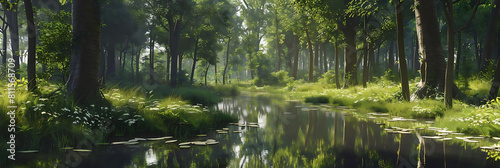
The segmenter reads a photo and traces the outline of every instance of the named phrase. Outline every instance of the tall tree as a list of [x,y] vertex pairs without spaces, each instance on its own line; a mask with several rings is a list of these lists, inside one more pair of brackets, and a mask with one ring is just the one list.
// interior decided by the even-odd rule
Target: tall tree
[[495,0],[489,17],[488,24],[486,32],[485,41],[484,45],[485,44],[482,56],[484,58],[482,59],[481,60],[482,64],[481,71],[482,69],[483,71],[487,64],[486,62],[489,61],[492,57],[495,38],[497,37],[496,34],[498,30],[497,23],[499,19],[500,7],[500,0]]
[[31,0],[24,0],[25,9],[27,21],[28,43],[28,90],[31,91],[35,91],[37,87],[36,82],[36,32],[33,14],[33,10]]
[[416,27],[419,45],[419,51],[422,55],[421,72],[421,80],[419,88],[414,94],[420,98],[422,98],[430,94],[431,94],[434,89],[441,92],[444,90],[445,78],[445,63],[440,36],[438,19],[436,11],[436,6],[434,1],[422,0],[415,0],[415,7]]
[[395,10],[396,12],[397,27],[397,31],[398,51],[400,71],[400,78],[402,87],[402,91],[403,99],[406,101],[410,101],[410,97],[408,81],[408,76],[406,60],[405,56],[404,43],[404,29],[403,20],[402,7],[402,3],[400,0],[396,0]]
[[[489,98],[490,100],[496,98],[498,94],[498,92],[500,85],[500,58],[497,58],[497,60],[495,72],[493,82],[489,92]],[[498,17],[500,9],[500,0],[495,0],[495,4],[490,16],[490,23],[489,21],[487,36],[490,36],[495,33],[494,32],[495,30],[490,31],[490,27],[497,27],[496,25],[498,21]],[[486,44],[489,45],[494,45],[492,44]]]
[[18,72],[19,72],[20,63],[19,38],[18,14],[18,0],[11,0],[12,7],[8,10],[7,11],[7,21],[9,24],[10,40],[11,46],[12,56],[15,61],[15,67],[14,67],[16,74],[16,78],[19,78],[20,76]]
[[72,7],[73,34],[72,49],[69,79],[67,83],[68,90],[69,92],[79,104],[91,104],[101,100],[102,98],[99,93],[98,73],[99,69],[100,53],[100,48],[100,0],[73,0]]
[[[308,47],[309,51],[309,82],[313,82],[314,80],[313,76],[314,68],[313,64],[314,60],[313,53],[312,45],[309,34],[308,28],[305,29],[305,30],[307,38]],[[317,63],[317,60],[316,61]]]

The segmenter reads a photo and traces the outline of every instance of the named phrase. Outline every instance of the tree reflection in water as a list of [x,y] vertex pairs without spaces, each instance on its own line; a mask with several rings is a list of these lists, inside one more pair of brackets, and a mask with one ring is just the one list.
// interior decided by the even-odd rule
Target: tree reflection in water
[[[385,126],[375,123],[394,124],[387,121],[377,120],[373,121],[366,118],[356,117],[340,110],[302,104],[298,102],[287,102],[279,96],[242,96],[234,98],[227,98],[215,107],[239,118],[238,122],[247,126],[229,125],[228,134],[219,134],[214,131],[207,133],[208,137],[198,137],[188,141],[215,139],[221,144],[204,146],[192,146],[188,149],[179,149],[178,144],[166,144],[162,142],[142,142],[137,145],[127,146],[105,146],[94,149],[90,155],[82,161],[79,167],[227,167],[243,168],[274,167],[416,167],[498,167],[499,163],[494,160],[499,157],[498,152],[483,152],[478,148],[478,144],[470,144],[459,141],[453,141],[440,142],[430,139],[420,139],[414,134],[397,134],[384,131]],[[58,167],[68,154],[38,155],[26,159],[21,165],[30,167],[42,165],[44,167]],[[258,127],[248,127],[249,124],[258,124]],[[410,123],[406,126],[418,125]]]

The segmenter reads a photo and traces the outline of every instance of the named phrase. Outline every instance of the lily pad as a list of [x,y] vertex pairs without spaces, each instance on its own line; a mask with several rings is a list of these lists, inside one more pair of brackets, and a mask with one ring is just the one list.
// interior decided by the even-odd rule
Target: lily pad
[[199,141],[191,143],[194,145],[198,145],[203,146],[207,145],[207,142],[204,142]]
[[189,149],[191,147],[189,146],[179,146],[179,148],[184,149]]
[[119,145],[129,143],[128,141],[122,141],[120,142],[116,142],[110,143],[113,145]]
[[208,142],[205,144],[210,145],[215,145],[220,143],[218,142]]
[[91,152],[91,150],[87,149],[73,149],[74,152]]
[[170,143],[174,143],[178,141],[176,140],[169,140],[164,142],[167,144]]
[[23,151],[18,151],[18,153],[36,153],[40,151],[37,150],[27,150]]

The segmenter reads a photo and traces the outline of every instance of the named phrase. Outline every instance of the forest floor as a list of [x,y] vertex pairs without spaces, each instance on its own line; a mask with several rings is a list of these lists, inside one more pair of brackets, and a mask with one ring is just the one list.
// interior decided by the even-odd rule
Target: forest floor
[[[298,100],[310,103],[326,103],[333,106],[347,106],[345,107],[356,109],[356,114],[364,117],[370,117],[369,113],[386,113],[392,116],[396,116],[409,119],[415,119],[434,120],[433,126],[467,134],[494,137],[500,136],[500,98],[482,105],[471,105],[455,100],[453,102],[453,108],[447,109],[444,104],[444,96],[439,94],[430,98],[413,100],[409,102],[402,101],[401,88],[399,83],[388,81],[390,80],[379,80],[369,83],[366,89],[361,86],[356,86],[345,89],[336,89],[335,83],[329,83],[321,81],[314,83],[306,83],[302,81],[289,82],[286,86],[267,86],[261,87],[251,86],[241,90],[243,91],[269,93],[285,95],[287,100]],[[492,82],[478,79],[469,80],[457,81],[456,82],[460,89],[469,96],[479,99],[486,97]],[[418,79],[410,82],[410,92],[413,93],[417,88]]]

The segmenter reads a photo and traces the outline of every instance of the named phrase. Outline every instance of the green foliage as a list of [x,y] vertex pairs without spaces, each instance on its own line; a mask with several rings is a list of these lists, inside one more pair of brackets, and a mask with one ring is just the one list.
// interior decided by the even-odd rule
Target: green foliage
[[310,97],[306,97],[305,100],[306,103],[320,104],[321,103],[329,103],[329,97],[327,96],[312,96]]
[[221,100],[219,96],[213,91],[209,89],[205,88],[197,87],[186,87],[175,89],[173,89],[167,86],[162,86],[154,89],[150,92],[152,94],[152,98],[163,98],[172,96],[176,97],[180,97],[181,99],[189,101],[192,104],[201,104],[205,106],[211,106],[217,104]]
[[236,96],[240,94],[240,92],[239,88],[235,85],[215,85],[210,87],[218,94],[216,95],[223,96]]
[[328,72],[322,74],[322,78],[321,78],[317,81],[320,83],[331,84],[335,84],[335,72],[334,70],[331,70],[327,71]]
[[38,62],[46,67],[46,70],[39,74],[39,78],[49,79],[54,75],[61,75],[63,82],[69,74],[69,63],[70,63],[72,30],[71,21],[71,13],[63,11],[59,11],[58,13],[53,13],[47,9],[42,9],[38,11],[47,16],[48,20],[38,20],[38,33],[41,35],[37,38],[39,42],[37,48],[37,62]]
[[288,76],[288,72],[286,71],[280,70],[282,71],[272,72],[269,74],[262,72],[261,72],[259,77],[254,78],[251,82],[253,84],[257,86],[271,85],[278,86],[284,86],[291,82],[292,80],[293,79]]

